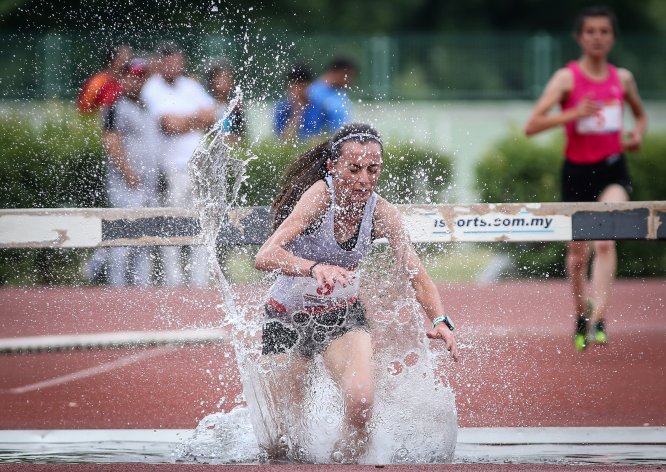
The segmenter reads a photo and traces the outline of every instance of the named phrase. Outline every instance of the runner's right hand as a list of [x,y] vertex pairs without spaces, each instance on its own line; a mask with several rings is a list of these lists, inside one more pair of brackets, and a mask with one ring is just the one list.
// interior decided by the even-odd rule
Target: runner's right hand
[[576,110],[579,118],[593,116],[598,113],[601,107],[596,101],[592,100],[591,94],[587,94],[579,101],[576,107]]
[[317,264],[312,271],[312,275],[316,280],[320,288],[324,288],[327,286],[333,287],[336,283],[340,283],[344,287],[351,283],[351,280],[354,275],[353,272],[335,265],[321,264]]
[[456,363],[458,360],[458,352],[457,348],[456,341],[454,334],[444,323],[440,323],[435,327],[426,333],[427,337],[431,339],[441,339],[444,341],[446,348],[450,353]]

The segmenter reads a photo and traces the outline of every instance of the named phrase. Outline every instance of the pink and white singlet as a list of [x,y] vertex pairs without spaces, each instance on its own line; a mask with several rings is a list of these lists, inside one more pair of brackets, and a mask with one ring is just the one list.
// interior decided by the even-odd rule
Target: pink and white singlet
[[581,69],[577,62],[573,61],[567,64],[567,68],[571,70],[573,75],[573,87],[568,97],[562,104],[562,110],[573,108],[586,96],[600,105],[600,109],[594,116],[586,117],[565,124],[567,139],[565,154],[567,160],[575,164],[595,164],[614,154],[619,154],[623,152],[622,140],[624,91],[616,67],[608,63],[607,77],[602,80],[595,80],[587,76]]

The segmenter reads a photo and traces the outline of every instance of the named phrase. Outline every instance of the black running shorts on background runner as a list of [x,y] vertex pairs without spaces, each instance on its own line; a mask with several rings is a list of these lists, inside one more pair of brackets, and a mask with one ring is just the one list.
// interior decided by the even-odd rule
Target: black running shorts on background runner
[[624,154],[615,154],[598,163],[592,164],[574,164],[565,159],[561,179],[561,193],[563,202],[578,202],[597,201],[602,192],[609,186],[613,184],[621,185],[630,195],[632,191],[632,186]]
[[277,312],[274,308],[267,304],[265,308],[267,318],[264,324],[262,336],[262,355],[284,353],[293,349],[298,353],[306,357],[310,358],[325,351],[329,344],[335,339],[354,329],[369,330],[364,307],[357,301],[342,308],[321,313],[313,314],[301,311],[290,314]]

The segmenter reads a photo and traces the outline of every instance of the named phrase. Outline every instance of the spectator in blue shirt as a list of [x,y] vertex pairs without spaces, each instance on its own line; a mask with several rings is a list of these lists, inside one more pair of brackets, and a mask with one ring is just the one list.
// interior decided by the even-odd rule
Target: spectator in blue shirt
[[357,68],[354,62],[346,58],[340,57],[333,60],[323,75],[308,88],[308,98],[314,109],[314,115],[316,120],[311,127],[319,132],[334,132],[350,121],[351,103],[345,91],[354,79],[357,72]]
[[300,64],[292,67],[287,76],[287,83],[286,96],[276,104],[274,119],[274,128],[276,135],[284,139],[295,139],[304,140],[318,134],[320,130],[319,121],[314,107],[310,102],[307,91],[313,80],[313,75],[309,67]]

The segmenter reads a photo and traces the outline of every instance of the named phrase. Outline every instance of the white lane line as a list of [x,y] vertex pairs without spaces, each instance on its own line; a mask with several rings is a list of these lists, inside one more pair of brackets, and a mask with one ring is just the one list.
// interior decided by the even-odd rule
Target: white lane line
[[35,443],[53,444],[60,443],[117,442],[163,442],[168,443],[177,442],[194,434],[194,429],[81,429],[79,430],[0,430],[0,444],[24,443],[28,444]]
[[161,355],[174,349],[171,345],[166,347],[152,349],[137,353],[133,353],[110,362],[103,363],[95,366],[42,381],[26,385],[5,390],[6,393],[19,394],[56,386],[94,376],[127,366],[154,357]]
[[[509,427],[505,428],[459,428],[457,444],[496,444],[500,445],[533,444],[600,444],[617,445],[640,444],[666,445],[666,427]],[[42,443],[46,444],[69,443],[116,442],[177,442],[192,435],[195,430],[179,429],[92,429],[88,430],[0,430],[0,445],[14,443]]]
[[0,339],[0,353],[6,354],[19,353],[29,353],[47,351],[55,351],[86,348],[95,349],[146,346],[169,345],[180,345],[227,342],[229,338],[229,329],[213,328],[207,329],[190,329],[170,331],[121,331],[117,332],[36,336],[17,338],[8,338]]
[[542,444],[666,444],[666,427],[656,426],[640,426],[636,427],[507,427],[485,428],[459,428],[458,443],[501,445]]

